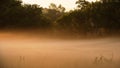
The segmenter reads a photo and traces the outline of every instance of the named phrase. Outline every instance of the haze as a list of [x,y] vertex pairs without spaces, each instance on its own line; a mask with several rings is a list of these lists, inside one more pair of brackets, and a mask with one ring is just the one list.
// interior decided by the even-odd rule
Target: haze
[[[22,0],[25,2],[23,2],[19,0],[1,0],[0,5],[0,68],[120,68],[120,14],[120,0],[96,0],[96,2],[86,2],[86,0],[82,2],[81,1],[73,0]],[[75,1],[77,1],[77,4],[75,5]],[[51,7],[47,8],[46,7],[50,6]]]
[[[119,68],[120,56],[119,51],[120,53],[120,39],[118,38],[108,38],[100,39],[82,40],[65,40],[55,39],[43,38],[39,38],[23,34],[7,33],[1,33],[0,36],[0,56],[2,67],[3,68],[82,68],[97,68],[102,66],[102,68]],[[108,61],[102,60],[105,61],[101,64],[102,63],[98,63],[98,65],[94,64],[95,58],[98,57],[98,58],[102,56],[104,56],[104,58],[108,60]],[[109,60],[113,59],[110,62]]]
[[[50,4],[51,3],[55,3],[57,5],[61,4],[62,5],[67,9],[65,10],[71,10],[76,8],[76,4],[74,3],[78,0],[21,0],[25,3],[32,4],[38,4],[43,7],[47,7],[47,9]],[[93,1],[93,2],[97,0],[87,0],[90,2],[92,2]]]

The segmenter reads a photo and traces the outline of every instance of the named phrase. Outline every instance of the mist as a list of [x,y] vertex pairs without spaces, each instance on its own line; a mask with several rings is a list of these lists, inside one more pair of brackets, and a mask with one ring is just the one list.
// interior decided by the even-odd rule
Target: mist
[[[69,8],[75,7],[73,10],[68,10],[68,8],[57,0],[57,3],[54,2],[47,6],[47,8],[43,7],[41,6],[43,5],[35,4],[32,3],[34,2],[22,4],[25,2],[22,0],[1,0],[0,5],[0,68],[120,68],[120,53],[119,55],[120,49],[120,0],[96,0],[95,2],[91,2],[87,0],[77,0],[73,3],[76,4],[76,8],[72,3],[64,0],[63,3],[67,5],[68,5]],[[44,4],[49,3],[43,1],[42,4]],[[40,0],[37,2],[39,3],[41,1]]]
[[36,37],[36,35],[28,36],[31,34],[27,34],[7,33],[1,33],[0,36],[0,58],[1,68],[100,68],[98,67],[107,68],[119,68],[120,56],[119,51],[120,53],[120,39],[118,38],[111,37],[94,39],[65,39],[53,38],[53,39],[45,37]]

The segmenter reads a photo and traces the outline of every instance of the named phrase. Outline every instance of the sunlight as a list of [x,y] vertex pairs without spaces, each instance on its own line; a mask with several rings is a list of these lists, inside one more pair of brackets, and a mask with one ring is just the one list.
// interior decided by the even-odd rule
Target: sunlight
[[[48,7],[50,4],[51,3],[55,3],[57,5],[61,4],[67,9],[65,10],[70,10],[75,9],[76,5],[75,2],[78,0],[23,0],[24,3],[35,4],[39,4],[40,6],[48,8]],[[88,0],[89,2],[93,2],[91,1],[95,2],[97,0]]]
[[0,5],[0,59],[0,68],[120,68],[120,31],[120,0],[66,0],[1,0]]

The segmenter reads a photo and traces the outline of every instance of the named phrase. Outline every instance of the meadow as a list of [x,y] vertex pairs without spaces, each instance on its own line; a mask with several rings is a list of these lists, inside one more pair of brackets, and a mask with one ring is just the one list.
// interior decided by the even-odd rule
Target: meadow
[[52,39],[48,38],[38,37],[26,35],[19,34],[21,35],[9,33],[1,33],[0,36],[0,68],[120,68],[120,39],[118,38],[108,38],[90,39],[71,39],[67,40],[63,39]]

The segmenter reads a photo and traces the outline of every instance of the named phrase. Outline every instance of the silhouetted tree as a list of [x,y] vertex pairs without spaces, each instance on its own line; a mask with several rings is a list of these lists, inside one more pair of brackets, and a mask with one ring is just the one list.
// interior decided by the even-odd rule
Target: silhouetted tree
[[120,4],[119,6],[120,3],[116,2],[110,2],[106,3],[98,2],[87,3],[86,5],[85,0],[80,0],[76,2],[79,5],[77,6],[81,6],[81,9],[75,10],[64,15],[60,18],[57,21],[58,26],[62,28],[60,29],[66,30],[64,29],[71,31],[75,32],[75,33],[77,32],[85,35],[88,34],[102,35],[107,34],[116,33],[120,32],[120,19],[119,21],[120,15],[119,17],[120,11],[119,12],[120,8]]
[[8,0],[6,1],[2,0],[0,3],[0,14],[1,12],[0,17],[0,27],[3,28],[46,28],[50,27],[51,22],[45,17],[42,15],[42,9],[39,5],[33,4],[34,5],[26,4],[23,5],[21,4],[22,2],[18,0]]
[[88,1],[84,0],[78,0],[77,2],[76,0],[76,4],[79,6],[77,7],[81,9],[86,7],[89,3]]
[[53,22],[54,22],[61,16],[65,13],[65,8],[61,5],[57,6],[53,3],[51,3],[49,7],[50,8],[44,8],[43,11],[43,15],[49,19]]

